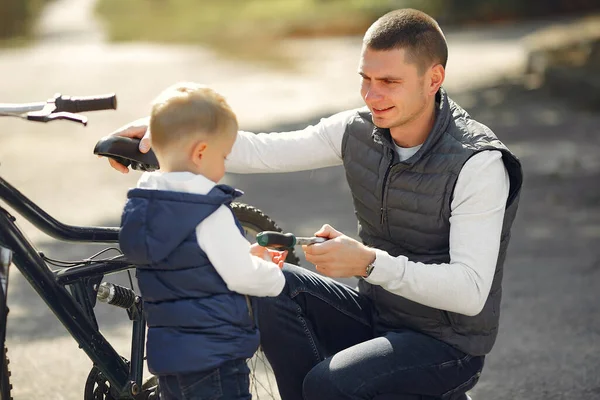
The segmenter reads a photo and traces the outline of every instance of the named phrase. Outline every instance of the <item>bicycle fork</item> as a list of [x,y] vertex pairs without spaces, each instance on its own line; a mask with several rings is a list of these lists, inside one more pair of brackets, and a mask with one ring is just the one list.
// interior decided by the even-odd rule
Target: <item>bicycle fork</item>
[[0,357],[4,357],[5,352],[4,348],[6,329],[6,324],[8,311],[7,302],[7,292],[9,272],[9,268],[12,262],[12,251],[0,244],[0,351],[1,349]]
[[98,301],[122,308],[126,309],[129,317],[133,323],[130,365],[130,381],[133,382],[131,389],[132,395],[138,395],[140,391],[143,369],[145,338],[145,326],[146,322],[143,312],[143,303],[141,297],[137,296],[133,290],[125,287],[108,282],[104,282],[96,287]]

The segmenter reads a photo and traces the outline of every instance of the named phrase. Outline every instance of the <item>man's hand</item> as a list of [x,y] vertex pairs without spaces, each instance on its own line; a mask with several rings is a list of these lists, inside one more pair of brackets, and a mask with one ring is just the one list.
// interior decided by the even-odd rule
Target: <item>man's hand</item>
[[266,248],[261,246],[255,243],[250,246],[250,253],[255,256],[274,263],[278,265],[279,268],[283,268],[284,262],[288,254],[287,250],[283,251],[279,251]]
[[[143,153],[149,152],[150,146],[150,130],[148,129],[149,117],[145,117],[134,121],[119,128],[110,134],[113,135],[134,138],[142,138],[138,149]],[[118,171],[124,173],[128,173],[130,169],[110,158],[108,160],[111,166]]]
[[326,224],[320,230],[315,233],[315,236],[324,237],[330,239],[326,242],[302,246],[306,256],[306,260],[314,264],[318,272],[324,275],[334,278],[343,278],[357,276],[363,276],[366,271],[366,267],[375,260],[375,250],[367,247],[355,240],[345,235]]

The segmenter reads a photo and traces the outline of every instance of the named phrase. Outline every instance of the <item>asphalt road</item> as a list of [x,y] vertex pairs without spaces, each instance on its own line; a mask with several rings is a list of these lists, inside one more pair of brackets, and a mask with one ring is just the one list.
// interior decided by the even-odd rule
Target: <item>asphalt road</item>
[[[489,125],[522,160],[525,172],[525,183],[505,270],[501,331],[496,346],[488,358],[481,380],[473,391],[474,399],[600,399],[600,304],[597,300],[600,282],[600,142],[598,113],[577,109],[542,91],[526,91],[519,86],[501,82],[503,77],[519,75],[525,53],[521,38],[536,25],[449,32],[450,58],[446,88],[476,118]],[[356,73],[360,38],[290,42],[286,47],[298,66],[295,71],[273,70],[257,64],[243,64],[219,58],[206,49],[152,46],[140,44],[108,45],[82,23],[66,31],[49,21],[43,41],[32,49],[0,50],[0,102],[40,101],[57,92],[74,95],[114,92],[119,94],[119,111],[92,113],[88,129],[62,122],[45,125],[2,119],[0,126],[0,174],[62,222],[79,225],[117,225],[127,188],[133,185],[139,174],[118,175],[90,153],[95,141],[117,127],[147,112],[149,102],[161,89],[178,80],[193,80],[210,84],[227,96],[244,128],[252,130],[283,130],[300,128],[338,110],[360,105]],[[92,364],[13,267],[9,296],[10,312],[7,338],[15,399],[81,400],[84,383]],[[356,227],[347,187],[340,167],[288,174],[256,175],[228,175],[225,181],[247,192],[243,200],[266,211],[287,231],[309,235],[326,222],[354,236]],[[129,323],[123,311],[101,305],[97,307],[102,331],[122,354],[128,354]],[[54,258],[72,259],[90,256],[97,248],[56,242],[20,220],[21,227],[39,248]],[[124,283],[128,278],[120,273],[111,280]]]

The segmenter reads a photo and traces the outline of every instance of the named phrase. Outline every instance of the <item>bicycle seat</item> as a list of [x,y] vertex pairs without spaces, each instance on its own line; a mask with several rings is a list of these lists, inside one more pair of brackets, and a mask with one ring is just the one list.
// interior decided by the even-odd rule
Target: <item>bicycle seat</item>
[[94,154],[111,158],[115,160],[126,167],[130,167],[135,170],[148,171],[159,169],[159,163],[154,153],[151,149],[146,153],[139,152],[139,147],[140,139],[117,136],[108,136],[99,140],[94,147]]

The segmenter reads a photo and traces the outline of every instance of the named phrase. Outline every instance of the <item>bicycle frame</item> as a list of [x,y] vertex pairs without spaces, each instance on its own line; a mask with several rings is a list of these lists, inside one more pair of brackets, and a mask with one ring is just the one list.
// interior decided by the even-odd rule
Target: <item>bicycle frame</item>
[[[139,297],[121,289],[121,297],[115,296],[110,299],[98,296],[104,275],[136,267],[122,256],[104,260],[88,259],[73,263],[74,266],[53,271],[50,266],[55,263],[37,251],[15,224],[15,219],[0,203],[0,350],[3,350],[7,316],[6,299],[9,266],[12,260],[22,274],[61,322],[94,364],[87,379],[84,398],[106,398],[107,380],[112,396],[121,399],[146,400],[158,396],[156,380],[148,380],[142,384],[146,326],[142,302]],[[119,236],[119,228],[74,226],[61,223],[52,217],[0,177],[0,198],[14,211],[24,217],[40,230],[52,237],[63,241],[98,243],[117,243]],[[44,102],[36,103],[0,104],[0,117],[16,117],[24,120],[47,123],[56,120],[65,120],[87,125],[87,118],[78,114],[83,112],[116,109],[116,95],[108,94],[95,96],[75,97],[58,94]],[[111,304],[125,308],[133,324],[130,362],[122,358],[100,333],[93,309],[98,298]],[[251,368],[251,387],[255,393],[264,392],[272,398],[277,398],[277,389],[274,378],[269,378],[273,371],[260,350],[248,363]],[[237,212],[244,212],[249,224],[248,232],[253,236],[261,231],[281,231],[274,221],[253,207],[238,203]],[[0,398],[10,397],[9,374],[1,371],[0,378],[6,382],[6,387],[1,387]],[[131,168],[145,170],[156,163],[147,164],[145,160],[131,159]],[[111,153],[103,154],[97,143],[94,153],[118,160],[122,156]],[[262,367],[257,371],[265,376],[264,384],[254,373],[258,363]],[[297,263],[298,259],[291,248],[287,258]],[[5,368],[4,360],[0,359],[0,367]]]
[[[138,301],[128,311],[129,317],[133,322],[131,357],[131,367],[114,349],[99,331],[93,308],[96,302],[95,286],[101,282],[105,274],[135,268],[123,257],[108,261],[91,261],[87,264],[52,271],[34,247],[24,236],[15,223],[15,218],[4,208],[0,207],[0,245],[12,251],[14,264],[86,353],[93,363],[103,374],[120,397],[133,398],[140,393],[143,368],[145,337],[145,319],[142,311],[142,302]],[[0,198],[39,229],[58,240],[97,243],[113,243],[118,242],[119,229],[107,227],[82,227],[63,224],[53,218],[2,178],[0,178]],[[66,285],[71,291],[71,295],[67,290]]]

